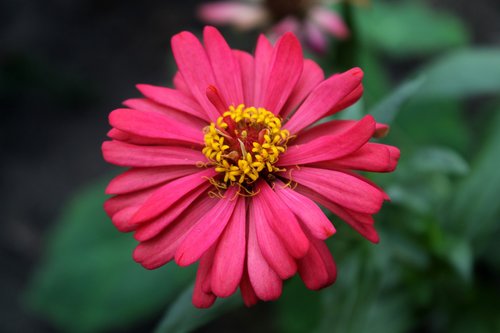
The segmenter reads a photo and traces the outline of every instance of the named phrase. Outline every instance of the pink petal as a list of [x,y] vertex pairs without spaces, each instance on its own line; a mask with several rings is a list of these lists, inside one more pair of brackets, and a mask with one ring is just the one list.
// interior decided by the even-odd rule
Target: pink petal
[[162,186],[155,186],[153,187],[139,191],[125,194],[117,195],[105,201],[104,205],[104,209],[110,218],[119,211],[127,207],[132,206],[140,206],[155,191]]
[[129,108],[134,109],[139,111],[152,112],[158,113],[169,117],[175,119],[175,120],[200,129],[207,125],[207,121],[199,117],[205,117],[207,116],[204,113],[198,117],[169,107],[164,106],[149,99],[145,98],[135,98],[126,100],[122,103]]
[[363,171],[380,172],[391,172],[395,170],[400,154],[399,150],[395,147],[376,143],[366,143],[365,145],[353,153],[335,160],[325,161],[314,164],[314,167],[328,169],[350,169]]
[[335,228],[319,207],[310,199],[293,190],[280,181],[276,181],[275,192],[278,196],[309,230],[313,237],[324,240],[335,233]]
[[148,269],[155,269],[165,264],[173,259],[178,247],[185,238],[188,232],[209,209],[214,206],[219,199],[211,198],[208,196],[200,196],[195,203],[194,203],[187,209],[183,213],[176,221],[154,238],[140,243],[134,251],[133,256],[134,260]]
[[298,144],[289,146],[286,152],[281,156],[277,164],[279,166],[295,165],[319,162],[323,161],[336,159],[345,156],[354,152],[364,145],[372,136],[375,130],[375,121],[371,115],[367,115],[362,119],[351,127],[339,133],[331,135],[326,135],[310,141],[304,144]]
[[212,269],[211,280],[211,288],[213,293],[220,297],[227,297],[234,293],[240,283],[243,274],[246,246],[246,221],[245,198],[240,198],[237,203],[234,211],[229,222],[221,237],[217,247]]
[[254,80],[255,72],[254,61],[253,57],[249,53],[242,51],[237,50],[233,50],[234,55],[239,62],[240,67],[242,76],[242,84],[244,96],[244,105],[253,105],[254,95]]
[[373,214],[379,211],[384,199],[384,194],[380,190],[365,182],[355,177],[344,172],[322,169],[317,169],[309,167],[302,167],[297,170],[293,169],[292,173],[283,174],[284,177],[291,178],[293,181],[310,188],[317,192],[322,193],[326,198],[339,205],[358,212],[369,214]]
[[170,139],[154,138],[146,137],[124,131],[114,128],[112,128],[107,134],[109,138],[127,143],[135,145],[144,146],[177,146],[190,147],[194,146],[193,144],[185,141],[174,140]]
[[265,181],[260,181],[256,187],[258,194],[254,197],[252,199],[261,209],[271,227],[283,242],[287,250],[293,257],[298,258],[304,256],[307,252],[309,244],[308,240],[301,228],[295,216],[282,201]]
[[140,207],[141,206],[130,206],[123,209],[112,215],[111,219],[113,224],[119,231],[124,232],[130,232],[136,229],[138,225],[130,223],[131,219]]
[[203,133],[200,128],[182,123],[157,113],[138,111],[130,109],[117,109],[110,113],[109,117],[109,121],[112,126],[120,130],[144,137],[149,138],[183,141],[198,145],[204,146]]
[[316,239],[310,238],[311,246],[307,255],[298,261],[299,273],[307,288],[313,290],[318,290],[328,286],[334,283],[336,279],[336,267],[332,256],[325,243]]
[[214,248],[206,252],[202,257],[199,264],[196,277],[195,284],[193,292],[192,301],[193,305],[198,308],[208,308],[215,302],[216,298],[214,294],[205,292],[203,288],[204,283],[209,279],[210,273],[212,266],[214,254]]
[[258,200],[251,200],[250,213],[249,217],[255,224],[256,234],[258,242],[262,255],[270,266],[278,275],[282,279],[287,279],[293,276],[297,270],[297,266],[293,257],[288,252],[281,241],[270,227],[266,219],[266,216],[263,208]]
[[109,163],[121,166],[134,167],[149,167],[175,165],[197,165],[201,161],[206,161],[206,157],[200,151],[182,147],[158,146],[139,146],[117,141],[107,141],[103,143],[102,148],[104,159]]
[[208,23],[218,25],[231,25],[243,30],[251,29],[262,25],[267,19],[266,11],[260,6],[235,2],[217,2],[200,5],[198,15],[200,19]]
[[275,300],[280,297],[282,290],[282,281],[273,269],[268,264],[262,255],[257,239],[255,227],[255,222],[249,218],[248,222],[249,226],[248,232],[247,267],[250,282],[257,297],[265,301]]
[[303,66],[304,68],[302,50],[299,42],[295,36],[291,33],[285,33],[278,41],[274,49],[267,74],[264,80],[264,85],[265,89],[263,93],[263,101],[262,106],[275,114],[279,114],[302,74]]
[[373,217],[369,214],[360,213],[341,207],[313,190],[303,186],[299,185],[295,190],[307,196],[320,204],[338,216],[364,237],[374,243],[379,243],[379,237],[373,226]]
[[258,301],[258,299],[252,286],[248,275],[247,269],[245,267],[244,272],[241,280],[240,287],[240,291],[245,305],[248,307],[255,305]]
[[176,204],[181,198],[204,183],[208,183],[208,179],[217,175],[214,169],[210,168],[191,175],[174,180],[163,186],[152,194],[144,203],[141,208],[134,217],[132,222],[137,223],[144,222],[153,218],[164,212],[172,206]]
[[159,104],[188,114],[202,119],[208,121],[209,119],[198,103],[189,96],[178,90],[165,87],[162,87],[145,84],[139,84],[135,86],[144,96]]
[[[179,71],[178,70],[174,76],[173,81],[173,82],[175,89],[180,91],[180,92],[184,93],[184,95],[189,97],[195,100],[194,96],[192,94],[191,90],[188,85]],[[206,118],[206,113],[205,116]]]
[[186,83],[189,87],[194,97],[205,111],[211,121],[215,121],[220,115],[219,113],[206,97],[206,90],[208,86],[215,85],[216,81],[212,70],[210,62],[204,48],[196,37],[190,32],[185,31],[173,36],[171,41],[172,51],[180,72]]
[[219,31],[213,27],[207,26],[203,30],[205,48],[209,57],[215,77],[217,85],[216,85],[227,103],[226,108],[230,105],[239,105],[244,101],[242,83],[242,77],[239,62],[234,56],[232,51]]
[[198,260],[203,253],[216,242],[223,231],[229,220],[238,201],[245,199],[238,197],[234,199],[236,192],[235,186],[230,186],[226,192],[223,198],[219,200],[215,206],[202,217],[189,233],[186,238],[182,243],[176,253],[175,258],[176,263],[180,266],[186,266],[191,264]]
[[322,68],[313,61],[305,58],[304,63],[304,68],[301,76],[289,98],[280,113],[280,115],[284,120],[291,114],[318,84],[324,80],[324,74]]
[[[329,135],[333,135],[344,131],[352,127],[359,120],[332,120],[308,128],[302,131],[298,137],[293,141],[293,144],[304,144],[318,138]],[[379,135],[388,130],[388,125],[376,123],[376,128],[373,137],[375,138],[379,137]]]
[[339,39],[344,39],[349,37],[350,33],[348,28],[341,16],[340,16],[335,12],[327,8],[319,7],[320,6],[310,9],[310,15],[312,20],[333,36]]
[[136,231],[134,234],[134,238],[138,241],[146,241],[158,235],[159,233],[177,220],[181,214],[191,206],[193,202],[201,196],[207,196],[207,190],[212,185],[208,182],[205,182],[181,198],[161,214],[157,217],[145,222],[144,221],[134,222],[136,226]]
[[261,34],[258,39],[256,48],[255,53],[255,76],[254,101],[255,106],[261,106],[263,101],[266,86],[268,77],[267,73],[269,65],[271,61],[273,53],[273,47],[269,41],[265,36]]
[[360,84],[350,93],[346,96],[331,110],[330,110],[326,116],[329,116],[347,108],[355,103],[360,99],[362,95],[364,90],[363,85]]
[[144,168],[133,168],[115,177],[108,185],[106,189],[106,194],[120,194],[138,191],[156,185],[184,176],[194,173],[200,169],[194,166],[186,166],[182,167],[174,166],[164,166],[166,167]]
[[322,118],[328,115],[333,114],[332,110],[336,110],[336,106],[360,86],[363,75],[363,72],[357,67],[343,73],[335,75],[324,81],[315,88],[309,95],[304,102],[284,126],[287,129],[293,134],[298,132]]

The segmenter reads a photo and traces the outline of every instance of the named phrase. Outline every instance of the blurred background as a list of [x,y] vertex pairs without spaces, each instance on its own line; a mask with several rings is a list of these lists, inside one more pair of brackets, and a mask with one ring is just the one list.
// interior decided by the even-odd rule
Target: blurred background
[[[306,48],[306,54],[319,62],[328,74],[358,65],[365,71],[365,97],[341,116],[356,119],[369,112],[379,121],[391,123],[391,134],[384,141],[400,147],[403,155],[396,173],[372,177],[385,188],[393,200],[375,217],[382,242],[374,246],[333,216],[338,232],[329,242],[340,273],[336,284],[318,293],[307,290],[296,277],[286,283],[281,300],[244,309],[238,296],[218,301],[213,309],[202,311],[191,308],[189,287],[194,277],[194,269],[182,269],[172,264],[155,271],[147,271],[132,261],[133,236],[118,233],[102,210],[105,183],[119,170],[103,162],[99,146],[106,137],[108,113],[126,99],[140,96],[133,86],[138,83],[169,85],[176,69],[169,49],[170,36],[184,29],[199,34],[204,24],[196,15],[196,7],[207,1],[59,0],[1,0],[0,5],[0,63],[1,209],[3,216],[0,226],[0,332],[9,332],[368,332],[500,332],[500,203],[500,3],[495,0],[360,1],[332,5],[350,30],[350,38],[331,39],[322,55]],[[221,29],[232,47],[252,51],[259,30],[241,31],[229,26]]]

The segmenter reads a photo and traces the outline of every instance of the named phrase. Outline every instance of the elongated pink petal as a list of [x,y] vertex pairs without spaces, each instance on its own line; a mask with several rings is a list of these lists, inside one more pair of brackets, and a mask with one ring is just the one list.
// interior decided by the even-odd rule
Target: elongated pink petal
[[119,211],[127,207],[140,205],[145,202],[148,197],[153,193],[162,186],[155,186],[150,188],[140,191],[117,195],[105,201],[104,205],[104,209],[110,218]]
[[328,286],[335,282],[336,278],[336,267],[332,256],[324,242],[311,238],[310,237],[311,246],[307,255],[298,261],[299,274],[307,288],[313,290],[318,290]]
[[242,78],[242,85],[244,97],[244,104],[249,106],[254,104],[254,84],[255,68],[253,56],[248,53],[243,51],[233,50],[234,55],[239,62]]
[[178,90],[169,88],[145,84],[139,84],[135,86],[144,96],[159,104],[188,114],[202,119],[208,121],[209,119],[206,114],[197,102],[189,96]]
[[249,217],[255,224],[256,234],[258,242],[262,255],[270,266],[278,275],[282,279],[288,279],[296,273],[297,267],[295,260],[288,252],[282,242],[271,228],[266,218],[264,207],[261,207],[259,200],[251,200],[250,213]]
[[193,95],[188,85],[180,72],[181,71],[177,71],[175,75],[174,74],[173,83],[175,88],[185,94],[184,95],[196,100]]
[[332,169],[348,169],[364,171],[379,172],[391,172],[395,170],[400,154],[399,150],[395,147],[376,143],[366,143],[365,145],[353,153],[338,159],[316,163],[313,166],[317,168]]
[[[332,120],[327,122],[319,124],[315,126],[310,127],[302,131],[298,137],[292,143],[298,145],[306,143],[324,136],[333,135],[343,132],[355,125],[359,120]],[[384,131],[388,126],[380,123],[376,123],[375,127],[375,131],[373,137],[379,137],[377,131]]]
[[295,111],[295,110],[311,92],[318,84],[324,80],[324,75],[323,71],[320,66],[313,61],[305,58],[304,63],[304,68],[300,78],[285,105],[280,112],[280,116],[285,119]]
[[343,221],[347,223],[364,237],[374,243],[379,243],[379,237],[373,226],[374,221],[372,215],[356,212],[339,206],[317,192],[309,188],[299,185],[295,190],[307,196],[320,204],[342,219]]
[[178,200],[161,214],[157,217],[147,221],[146,222],[133,220],[136,226],[136,230],[133,237],[138,241],[146,241],[158,235],[163,230],[176,221],[182,213],[190,207],[193,202],[201,196],[206,196],[208,188],[212,185],[209,182],[205,182]]
[[260,181],[256,187],[258,194],[252,198],[255,202],[262,210],[269,224],[283,242],[288,252],[295,258],[299,258],[305,255],[308,249],[309,243],[296,218],[292,212],[288,208],[265,181]]
[[329,33],[333,36],[339,39],[344,39],[350,36],[350,32],[342,17],[335,12],[327,8],[319,6],[316,6],[310,10],[310,15],[311,19],[323,29]]
[[152,146],[139,146],[117,141],[107,141],[103,143],[102,148],[104,159],[108,162],[116,165],[130,167],[150,167],[176,165],[197,165],[201,161],[206,161],[206,157],[200,151],[182,147],[174,147],[166,146],[162,147]]
[[257,297],[262,300],[268,301],[277,299],[281,295],[282,289],[282,281],[275,271],[272,269],[262,255],[257,239],[255,227],[255,222],[249,218],[248,225],[248,233],[247,264],[247,268],[250,282]]
[[175,204],[182,197],[195,189],[203,183],[207,182],[209,178],[213,177],[217,174],[214,169],[207,169],[197,173],[174,180],[163,186],[152,194],[144,203],[141,208],[136,214],[133,219],[133,223],[140,223],[151,219],[157,216]]
[[115,213],[111,218],[113,224],[119,231],[124,232],[129,232],[135,230],[138,225],[130,223],[131,219],[140,207],[141,206],[129,206]]
[[255,305],[258,301],[257,295],[256,295],[254,290],[250,282],[250,281],[246,267],[245,267],[243,275],[241,280],[240,287],[240,291],[245,305],[248,307]]
[[326,135],[311,141],[304,144],[298,144],[290,146],[286,152],[281,156],[277,164],[279,166],[295,165],[319,162],[323,161],[336,159],[353,153],[366,143],[372,136],[375,130],[375,121],[371,115],[367,115],[362,119],[351,127],[340,133],[332,135]]
[[182,243],[176,253],[175,258],[176,263],[180,266],[186,266],[192,264],[201,257],[207,250],[211,246],[215,243],[223,231],[231,216],[238,200],[245,200],[239,197],[235,200],[236,191],[235,187],[230,187],[226,192],[224,198],[220,199],[214,207],[202,217],[189,233],[186,238]]
[[244,101],[242,83],[242,77],[239,62],[235,57],[233,53],[223,37],[217,29],[207,26],[203,30],[205,48],[212,66],[217,85],[216,85],[227,103],[226,108],[230,105],[239,105]]
[[265,36],[261,34],[258,39],[256,48],[255,53],[255,78],[254,99],[254,104],[258,106],[262,105],[268,77],[268,69],[271,62],[272,57],[273,53],[273,47],[269,41]]
[[[139,111],[152,112],[158,113],[166,116],[175,120],[186,124],[192,127],[201,129],[207,125],[207,121],[199,117],[165,106],[146,98],[133,98],[125,101],[121,103],[131,109],[134,109]],[[206,117],[205,113],[201,114]]]
[[232,216],[221,237],[217,247],[212,269],[211,280],[211,288],[213,293],[220,297],[227,297],[234,293],[240,283],[242,277],[244,266],[246,247],[246,215],[245,198],[240,198],[237,203]]
[[156,138],[146,137],[124,131],[114,128],[112,128],[108,133],[108,137],[114,140],[120,141],[125,143],[142,146],[179,146],[191,148],[194,146],[200,146],[184,141],[170,139]]
[[361,97],[363,93],[364,89],[362,84],[360,84],[350,93],[346,96],[333,108],[324,116],[329,116],[334,114],[349,107],[358,101]]
[[156,185],[184,176],[197,172],[199,168],[192,166],[186,166],[182,167],[174,166],[164,166],[166,167],[144,168],[133,168],[115,177],[108,185],[106,189],[106,194],[120,194],[138,191]]
[[302,167],[298,170],[293,170],[291,173],[283,174],[284,177],[291,177],[293,181],[303,185],[323,194],[326,198],[339,205],[358,212],[369,214],[374,214],[379,211],[384,199],[384,195],[380,190],[365,182],[353,176],[343,172],[333,170],[319,169],[308,167]]
[[275,114],[279,114],[302,74],[303,66],[303,61],[302,50],[299,42],[295,36],[291,33],[285,33],[278,41],[274,49],[267,73],[264,79],[265,90],[263,94],[263,107]]
[[109,118],[110,124],[114,127],[121,130],[144,137],[162,139],[184,141],[197,145],[204,145],[203,137],[203,133],[198,127],[190,126],[184,123],[179,122],[157,113],[146,112],[129,109],[117,109],[110,113]]
[[203,290],[203,285],[209,278],[212,267],[215,250],[211,249],[202,256],[197,272],[193,293],[192,300],[193,305],[198,308],[208,308],[214,303],[216,299],[215,295],[209,292],[208,293]]
[[195,203],[194,203],[187,209],[183,213],[176,221],[154,238],[140,243],[133,252],[133,257],[135,261],[141,264],[148,269],[155,269],[165,264],[173,259],[176,251],[181,243],[185,238],[188,232],[209,209],[215,205],[218,199],[207,196],[200,196]]
[[385,193],[383,189],[378,185],[376,183],[365,177],[360,175],[353,171],[345,169],[338,169],[338,171],[340,171],[350,175],[372,186],[378,190],[382,195],[384,200],[390,201],[390,198],[387,193]]
[[198,15],[200,19],[208,23],[218,25],[231,25],[243,30],[251,29],[263,25],[267,17],[267,13],[261,6],[250,4],[235,2],[216,2],[201,5],[199,8]]
[[293,190],[280,181],[276,181],[275,192],[288,207],[300,220],[308,229],[313,237],[323,240],[329,237],[335,233],[335,228],[319,207],[309,198]]
[[339,103],[361,85],[361,81],[364,73],[357,67],[343,73],[335,75],[324,81],[315,88],[309,95],[304,102],[283,127],[287,129],[293,134],[297,133],[325,116],[330,115]]
[[211,66],[210,62],[204,48],[196,37],[190,32],[184,31],[172,37],[171,44],[173,53],[180,72],[186,83],[189,87],[194,97],[205,111],[211,121],[215,121],[220,114],[210,102],[206,96],[206,90],[208,86],[217,84]]

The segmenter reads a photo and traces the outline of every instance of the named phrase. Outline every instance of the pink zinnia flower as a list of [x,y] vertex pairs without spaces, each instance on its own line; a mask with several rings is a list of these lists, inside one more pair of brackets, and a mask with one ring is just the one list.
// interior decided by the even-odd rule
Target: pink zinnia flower
[[317,53],[326,51],[328,40],[328,35],[338,39],[346,39],[350,33],[348,28],[340,15],[318,0],[261,0],[253,1],[247,0],[246,2],[238,1],[224,1],[202,4],[199,9],[199,18],[210,24],[223,25],[231,25],[243,30],[262,28],[269,31],[271,39],[281,35],[286,32],[293,32]]
[[380,136],[387,132],[387,126],[378,124],[369,114],[359,121],[333,120],[314,126],[318,120],[334,114],[356,102],[362,94],[362,72],[358,67],[326,79],[321,69],[315,62],[303,58],[300,44],[293,34],[287,33],[273,46],[264,36],[260,37],[254,55],[238,50],[231,50],[219,32],[213,26],[204,29],[204,46],[188,31],[172,37],[172,48],[179,70],[174,79],[175,89],[142,84],[137,86],[145,97],[124,101],[126,108],[114,110],[109,116],[111,141],[104,142],[102,149],[107,162],[131,168],[112,180],[105,192],[114,196],[105,202],[105,209],[120,232],[133,232],[139,243],[133,254],[134,259],[148,269],[154,269],[173,260],[182,267],[200,261],[192,301],[198,307],[209,307],[217,297],[228,297],[239,287],[245,303],[250,306],[259,300],[275,300],[282,293],[282,281],[298,273],[308,288],[315,290],[332,284],[336,277],[335,263],[324,241],[336,231],[316,203],[326,207],[371,241],[378,242],[372,215],[378,212],[387,196],[381,189],[352,170],[387,172],[395,169],[399,155],[398,148],[368,141],[374,136]]

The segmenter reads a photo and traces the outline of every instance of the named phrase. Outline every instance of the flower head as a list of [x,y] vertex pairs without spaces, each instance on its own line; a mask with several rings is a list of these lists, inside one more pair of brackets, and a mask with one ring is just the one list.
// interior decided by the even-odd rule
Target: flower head
[[327,47],[327,34],[339,39],[346,39],[349,35],[349,30],[342,18],[325,4],[318,0],[247,0],[246,2],[236,1],[224,1],[204,4],[199,7],[199,17],[207,23],[221,25],[231,25],[243,30],[258,28],[263,28],[268,30],[272,39],[276,38],[286,32],[292,32],[303,40],[315,51],[324,52]]
[[303,58],[300,44],[293,34],[287,33],[273,46],[263,35],[259,38],[255,55],[230,49],[216,28],[205,27],[203,46],[192,33],[184,32],[172,37],[172,48],[179,70],[175,76],[173,89],[149,85],[137,85],[144,97],[125,101],[127,107],[113,111],[108,118],[112,127],[102,148],[106,162],[131,168],[112,180],[106,191],[114,196],[105,202],[105,208],[118,230],[132,232],[139,243],[133,254],[134,260],[152,270],[173,260],[181,267],[199,262],[192,302],[199,307],[208,307],[219,297],[228,297],[239,287],[246,305],[278,298],[282,290],[282,281],[298,273],[308,288],[316,290],[332,284],[336,277],[335,263],[324,241],[336,231],[317,204],[323,206],[341,218],[369,240],[379,242],[372,215],[378,212],[387,196],[380,188],[352,170],[390,172],[396,167],[400,152],[395,147],[369,142],[370,138],[386,134],[387,126],[378,123],[369,115],[358,121],[332,120],[316,125],[317,121],[333,114],[356,102],[362,94],[362,71],[357,68],[326,78],[317,63]]

